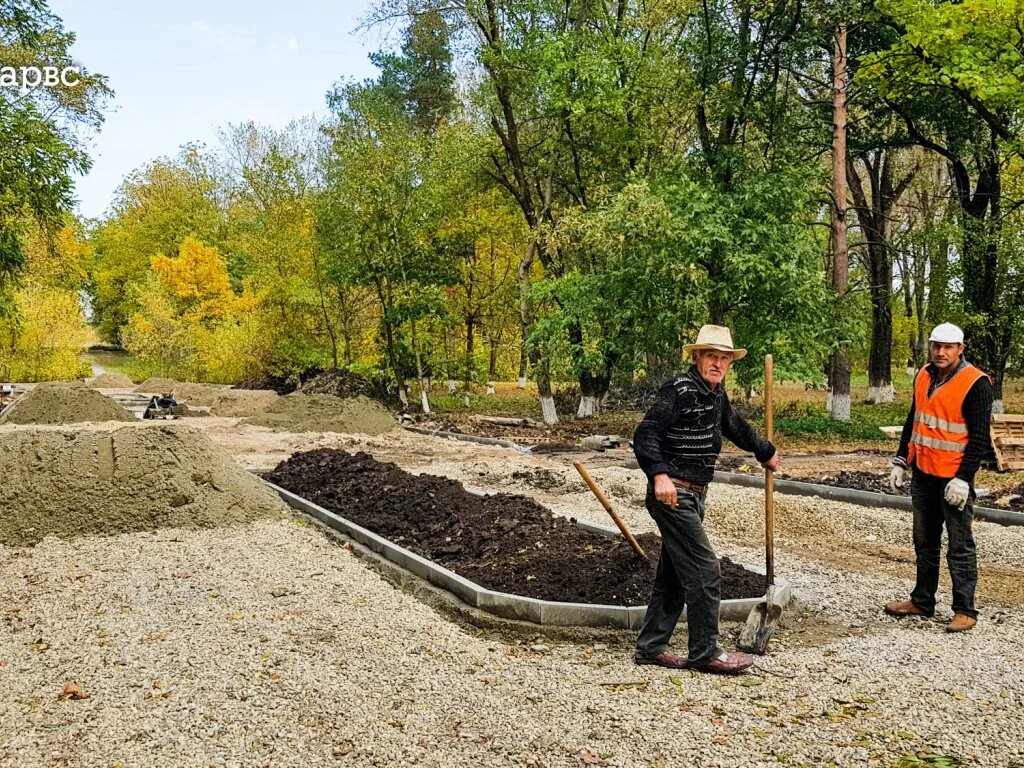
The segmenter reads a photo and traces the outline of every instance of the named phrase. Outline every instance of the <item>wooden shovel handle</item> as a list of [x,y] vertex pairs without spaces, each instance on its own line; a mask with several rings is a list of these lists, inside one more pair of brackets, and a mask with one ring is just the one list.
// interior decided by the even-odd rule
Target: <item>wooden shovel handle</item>
[[581,462],[575,461],[573,465],[598,500],[606,510],[635,553],[640,557],[647,560],[647,556],[645,552],[633,536],[625,523],[614,510],[611,504],[602,491],[597,485]]
[[[774,585],[774,472],[770,469],[765,469],[765,517],[766,539],[766,565],[767,585]],[[765,428],[767,440],[772,441],[774,436],[773,423],[773,356],[769,353],[765,358],[765,385],[764,390],[765,412]]]

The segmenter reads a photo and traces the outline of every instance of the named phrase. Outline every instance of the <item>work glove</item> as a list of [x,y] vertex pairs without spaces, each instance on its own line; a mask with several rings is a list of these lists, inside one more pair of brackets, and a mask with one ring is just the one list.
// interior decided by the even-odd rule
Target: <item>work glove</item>
[[908,471],[906,467],[898,464],[894,464],[891,471],[889,480],[891,489],[894,494],[898,494],[898,489],[902,488],[905,482]]
[[960,509],[963,509],[967,502],[969,495],[969,484],[961,479],[957,478],[952,478],[946,486],[944,496],[947,503]]

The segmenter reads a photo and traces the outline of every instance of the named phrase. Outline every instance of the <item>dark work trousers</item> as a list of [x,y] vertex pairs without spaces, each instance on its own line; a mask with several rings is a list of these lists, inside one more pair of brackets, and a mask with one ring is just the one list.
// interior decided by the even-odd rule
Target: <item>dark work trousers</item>
[[692,665],[699,666],[711,662],[718,653],[719,613],[721,582],[720,564],[703,528],[705,497],[695,492],[677,487],[677,505],[671,508],[654,497],[653,484],[649,483],[645,505],[658,526],[661,536],[661,554],[645,619],[638,637],[635,654],[639,658],[652,658],[666,649],[685,606],[687,610],[688,634],[688,657]]
[[915,587],[911,595],[911,602],[931,616],[935,607],[935,595],[938,588],[942,532],[945,524],[947,536],[947,562],[951,577],[953,590],[952,605],[954,612],[977,617],[974,600],[977,578],[977,563],[975,543],[972,530],[974,492],[972,487],[968,502],[962,510],[947,503],[944,498],[945,488],[950,479],[937,477],[915,469],[911,480],[911,491],[914,513],[914,527],[913,531],[917,570]]

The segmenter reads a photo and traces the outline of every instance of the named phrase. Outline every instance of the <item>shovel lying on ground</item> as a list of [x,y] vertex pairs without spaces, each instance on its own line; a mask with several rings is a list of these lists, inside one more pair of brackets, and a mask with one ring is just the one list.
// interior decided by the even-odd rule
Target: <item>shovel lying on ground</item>
[[646,553],[633,536],[624,522],[614,510],[611,504],[581,462],[572,463],[585,482],[612,518],[636,555],[644,560],[648,560]]
[[[768,641],[774,633],[782,613],[782,607],[776,600],[774,577],[774,470],[765,469],[765,526],[766,548],[766,573],[767,589],[765,599],[757,604],[751,611],[739,638],[738,645],[740,649],[762,656],[766,651]],[[766,437],[770,442],[773,438],[773,422],[772,399],[773,377],[773,359],[771,355],[765,355],[765,425]]]

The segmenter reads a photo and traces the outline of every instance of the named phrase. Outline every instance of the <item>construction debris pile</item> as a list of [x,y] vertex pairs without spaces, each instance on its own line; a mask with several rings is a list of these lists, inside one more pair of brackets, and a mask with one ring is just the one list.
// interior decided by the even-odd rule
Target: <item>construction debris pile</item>
[[113,428],[57,429],[25,429],[4,433],[0,448],[0,545],[29,546],[52,534],[64,538],[93,534],[115,534],[169,527],[208,528],[286,514],[282,503],[259,479],[245,472],[197,431],[180,425],[128,426]]
[[[84,422],[135,421],[134,416],[115,402],[98,391],[80,382],[47,382],[38,385],[12,405],[0,419],[1,424],[68,424]],[[5,476],[0,471],[0,478]]]

